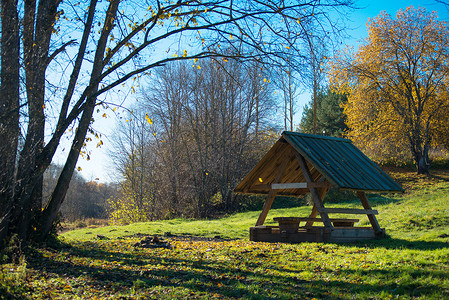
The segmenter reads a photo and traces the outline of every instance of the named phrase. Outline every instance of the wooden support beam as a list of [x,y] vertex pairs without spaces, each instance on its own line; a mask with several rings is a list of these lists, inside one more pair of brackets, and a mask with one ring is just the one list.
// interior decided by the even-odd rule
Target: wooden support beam
[[373,215],[378,214],[378,211],[377,210],[367,209],[359,209],[341,208],[318,208],[318,210],[321,214],[321,212],[329,213],[333,213],[352,214],[363,214],[370,215],[375,216]]
[[258,190],[258,189],[262,190],[269,189],[279,190],[284,189],[307,189],[312,187],[317,188],[328,188],[332,186],[327,182],[313,182],[309,183],[305,182],[300,182],[302,183],[274,183],[270,185],[268,184],[262,184],[256,185],[252,188]]
[[[323,220],[324,226],[331,229],[333,228],[332,224],[326,212],[322,212],[319,210],[324,208],[324,206],[322,200],[322,199],[316,188],[312,187],[309,188],[312,196],[312,199],[318,210]],[[307,183],[312,183],[313,179],[304,157],[297,152],[295,150],[295,155],[297,159],[303,173],[304,178],[306,179]]]
[[[330,188],[330,186],[326,187],[324,187],[318,190],[320,197],[322,200],[323,202],[325,196],[329,190]],[[314,203],[310,216],[309,214],[309,218],[316,218],[318,211],[316,206]],[[310,220],[308,221],[307,221],[305,226],[309,226],[307,227],[313,226],[314,221]],[[318,182],[323,182],[327,179],[323,176],[324,177],[320,178]]]
[[[376,234],[377,235],[382,234],[382,230],[379,225],[377,219],[374,214],[367,214],[368,218]],[[365,210],[371,210],[371,207],[365,193],[366,192],[358,191],[357,194],[360,199]],[[377,210],[376,213],[377,215]]]
[[268,194],[267,198],[263,206],[261,214],[259,216],[255,226],[259,226],[263,225],[269,211],[271,207],[273,202],[276,195],[276,191],[274,190],[270,190]]
[[258,190],[262,190],[271,189],[271,185],[267,184],[258,184],[260,185],[256,185],[251,188],[251,189]]
[[[329,190],[329,188],[327,187],[323,188],[322,188],[318,190],[321,199],[324,200],[325,195],[326,195]],[[317,214],[318,214],[318,210],[315,204],[314,203],[311,214],[310,213],[309,218],[316,218]],[[310,221],[307,221],[305,226],[309,226],[307,227],[313,226],[314,221],[308,220]],[[325,177],[321,178],[324,179],[324,178]]]
[[272,183],[271,188],[276,190],[285,189],[303,189],[307,188],[307,183],[305,182],[301,182],[303,183],[283,183],[273,184]]
[[[256,223],[256,226],[262,226],[264,222],[273,202],[276,195],[276,190],[270,189],[266,200],[263,207],[261,214],[260,214]],[[283,171],[284,171],[286,166],[289,159],[288,155],[286,155],[286,159],[282,162],[277,175],[275,179],[274,180],[275,183],[280,181],[279,180],[281,179]]]
[[306,182],[302,182],[300,183],[286,183],[272,184],[272,189],[297,189],[316,188],[325,188],[330,187],[330,184],[326,182],[309,182],[311,183]]
[[[316,218],[317,214],[318,214],[318,210],[316,205],[315,204],[314,202],[311,214],[309,216],[310,219]],[[306,226],[311,227],[309,226],[313,226],[314,221],[310,220],[308,220],[305,225]]]

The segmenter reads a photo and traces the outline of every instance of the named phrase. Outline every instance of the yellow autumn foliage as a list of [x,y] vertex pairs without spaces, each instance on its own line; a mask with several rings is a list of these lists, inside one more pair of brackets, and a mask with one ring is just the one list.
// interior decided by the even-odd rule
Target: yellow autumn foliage
[[120,197],[108,199],[108,204],[110,209],[109,220],[111,224],[116,225],[125,225],[137,222],[149,221],[145,210],[140,209],[133,197],[123,196],[125,197]]
[[420,166],[428,170],[428,152],[430,148],[443,144],[447,145],[447,134],[443,134],[449,129],[449,99],[447,93],[449,86],[449,31],[446,22],[439,20],[436,12],[429,13],[423,8],[416,9],[411,6],[404,10],[400,10],[394,18],[384,12],[368,22],[369,37],[355,52],[350,50],[342,51],[330,64],[332,86],[339,92],[349,94],[348,101],[344,108],[349,129],[348,136],[363,150],[377,160],[412,157],[420,173]]
[[109,219],[111,224],[116,225],[125,225],[138,222],[152,221],[149,217],[147,206],[150,201],[146,198],[140,199],[139,194],[132,191],[129,186],[125,185],[123,191],[120,196],[113,197],[107,200],[108,205],[109,209]]

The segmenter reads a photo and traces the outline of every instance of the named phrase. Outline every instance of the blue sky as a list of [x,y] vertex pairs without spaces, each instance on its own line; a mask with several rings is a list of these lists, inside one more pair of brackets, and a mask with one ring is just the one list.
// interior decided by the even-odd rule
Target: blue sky
[[[366,38],[367,36],[366,24],[369,18],[373,18],[381,13],[381,11],[385,11],[392,16],[396,15],[397,11],[412,5],[416,8],[420,7],[420,6],[425,8],[429,11],[437,11],[438,15],[440,19],[449,20],[449,10],[443,5],[434,0],[415,1],[397,0],[392,0],[388,1],[384,0],[375,1],[363,0],[356,0],[356,5],[361,8],[351,13],[350,17],[351,21],[351,26],[355,29],[351,31],[354,41]],[[446,2],[449,3],[449,0]]]
[[[356,4],[360,9],[355,10],[348,16],[350,20],[348,26],[352,29],[347,33],[352,37],[342,43],[345,45],[352,45],[356,48],[359,42],[364,40],[368,36],[366,25],[369,18],[373,18],[380,14],[381,11],[385,11],[394,17],[399,9],[404,9],[412,4],[416,8],[420,6],[425,8],[429,11],[437,11],[439,18],[445,20],[449,20],[449,5],[447,9],[443,4],[439,4],[434,0],[415,1],[393,0],[387,1],[383,0],[379,1],[356,0]],[[114,128],[115,121],[113,116],[107,120],[103,120],[95,124],[96,128],[105,135],[104,141],[105,145],[100,148],[96,148],[93,144],[89,149],[91,152],[91,160],[88,161],[80,157],[78,164],[82,169],[81,175],[88,180],[93,180],[97,178],[99,182],[107,182],[112,180],[109,175],[113,171],[107,155],[107,149],[110,143],[107,138]],[[303,93],[298,99],[296,104],[299,110],[294,121],[295,125],[299,123],[303,106],[310,101],[310,93]],[[58,161],[58,163],[63,163],[63,161]]]

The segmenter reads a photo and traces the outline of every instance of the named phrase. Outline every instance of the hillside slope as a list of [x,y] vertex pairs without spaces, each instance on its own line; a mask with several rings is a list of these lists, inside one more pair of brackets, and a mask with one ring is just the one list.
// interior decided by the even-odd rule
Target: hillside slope
[[[371,205],[379,211],[378,219],[381,226],[386,228],[389,238],[381,240],[352,244],[314,243],[291,244],[257,243],[248,241],[248,228],[254,225],[259,212],[242,213],[215,220],[172,220],[76,230],[64,233],[61,237],[63,241],[57,248],[35,248],[11,263],[0,265],[0,299],[245,299],[449,299],[449,182],[445,176],[421,177],[399,173],[396,178],[406,184],[407,192],[403,195],[375,195],[370,198]],[[310,207],[271,210],[267,220],[271,223],[274,216],[306,216],[310,211]],[[153,247],[147,243],[156,233],[162,241],[159,247]],[[334,206],[355,207],[358,203],[348,201]],[[358,225],[369,224],[362,218]]]
[[[381,226],[385,228],[388,235],[394,239],[427,240],[431,239],[440,240],[439,236],[449,233],[449,172],[440,171],[430,178],[416,175],[412,172],[395,172],[391,174],[406,188],[406,193],[402,195],[370,195],[369,199],[373,208],[379,211],[378,219]],[[95,239],[98,234],[111,238],[123,237],[137,235],[163,235],[167,233],[174,235],[189,235],[209,237],[218,236],[229,239],[248,239],[248,229],[256,223],[260,211],[250,211],[252,212],[239,213],[223,218],[211,220],[194,220],[178,219],[141,223],[136,223],[125,226],[111,226],[96,228],[86,228],[67,232],[61,235],[65,238],[77,240],[88,240]],[[307,216],[310,212],[311,207],[304,206],[295,208],[271,209],[265,225],[275,224],[271,219],[281,216]],[[325,204],[333,207],[360,208],[360,201],[346,201],[342,203]],[[358,225],[365,226],[370,224],[365,216],[361,216]]]

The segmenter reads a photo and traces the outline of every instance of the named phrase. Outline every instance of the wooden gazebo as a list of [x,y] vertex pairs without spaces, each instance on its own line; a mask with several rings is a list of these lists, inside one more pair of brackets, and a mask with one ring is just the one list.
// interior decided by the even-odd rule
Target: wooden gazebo
[[[371,208],[365,193],[370,192],[403,192],[403,189],[347,139],[297,133],[284,131],[280,138],[252,170],[233,191],[244,194],[266,194],[267,198],[255,226],[250,228],[250,241],[295,242],[313,241],[346,242],[385,237],[385,231],[379,225],[375,215],[379,212]],[[313,203],[312,211],[308,217],[291,216],[273,219],[278,222],[280,226],[263,226],[274,199],[276,195],[293,196],[301,196],[311,192]],[[361,201],[362,207],[358,209],[340,208],[329,208],[324,206],[323,198],[332,186],[341,190],[351,190],[356,192]],[[359,215],[363,214],[368,216],[371,227],[353,227],[359,219],[337,218],[331,218],[329,214]],[[321,226],[313,226],[317,222]]]

